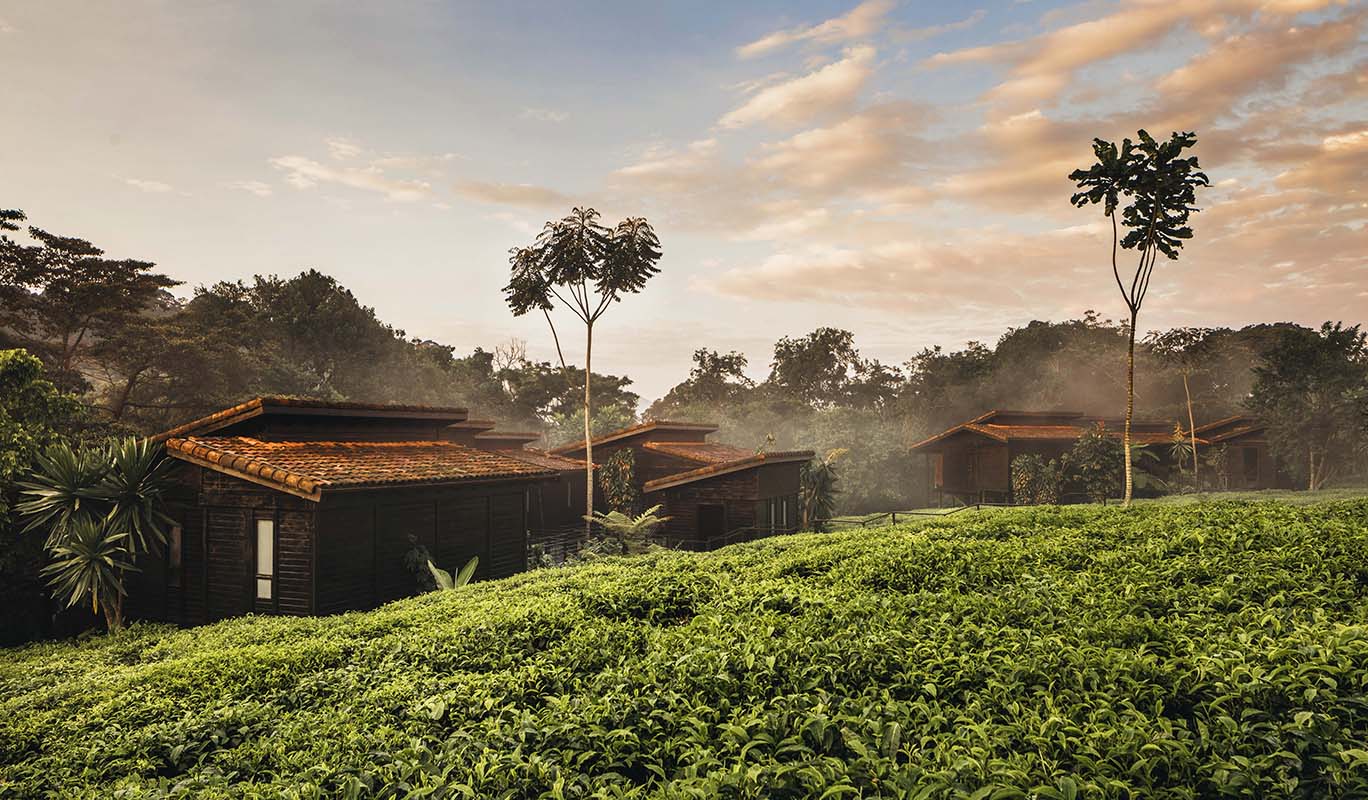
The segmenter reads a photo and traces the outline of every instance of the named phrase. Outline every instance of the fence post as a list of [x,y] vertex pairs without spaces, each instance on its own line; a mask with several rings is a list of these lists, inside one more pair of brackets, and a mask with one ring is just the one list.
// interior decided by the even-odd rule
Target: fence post
[[894,525],[898,524],[897,523],[897,519],[896,512],[892,512],[891,515],[891,523]]

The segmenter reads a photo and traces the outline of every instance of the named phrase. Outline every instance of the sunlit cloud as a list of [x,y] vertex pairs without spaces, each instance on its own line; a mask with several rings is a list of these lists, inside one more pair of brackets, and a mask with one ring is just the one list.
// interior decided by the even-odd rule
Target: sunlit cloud
[[877,31],[887,15],[895,6],[894,0],[866,0],[844,15],[810,26],[800,26],[772,33],[737,48],[737,55],[744,59],[765,55],[795,43],[806,42],[821,44],[843,43],[865,38]]
[[875,51],[873,47],[861,45],[849,49],[841,60],[797,78],[770,85],[756,92],[742,105],[724,115],[717,124],[724,129],[735,129],[763,122],[788,125],[801,124],[852,108],[859,93],[872,74]]
[[157,194],[174,192],[174,187],[166,183],[161,181],[140,179],[136,178],[126,178],[125,183],[143,192]]
[[361,154],[362,150],[361,146],[352,140],[345,137],[330,137],[324,140],[330,158],[337,160],[348,160],[356,157]]
[[467,181],[457,184],[456,190],[469,198],[489,203],[530,207],[551,207],[568,206],[573,202],[567,195],[552,189],[526,184],[513,184]]
[[389,178],[379,167],[333,167],[303,156],[290,155],[270,159],[269,163],[286,174],[285,181],[298,189],[308,189],[323,184],[334,184],[381,194],[388,200],[398,202],[413,202],[431,194],[431,186],[424,181]]

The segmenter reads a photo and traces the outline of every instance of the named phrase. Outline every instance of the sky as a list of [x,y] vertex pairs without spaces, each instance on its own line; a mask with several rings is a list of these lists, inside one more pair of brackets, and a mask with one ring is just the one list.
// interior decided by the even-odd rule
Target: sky
[[[153,260],[190,295],[198,285],[315,268],[335,276],[383,319],[413,335],[470,350],[522,338],[535,359],[555,358],[542,317],[513,318],[503,300],[509,249],[530,243],[544,222],[587,204],[609,221],[646,215],[664,244],[660,276],[608,312],[595,328],[594,370],[632,376],[646,403],[686,376],[695,348],[744,351],[756,378],[765,376],[775,340],[827,325],[851,329],[863,354],[897,365],[927,346],[994,340],[1011,325],[1125,312],[1110,271],[1110,228],[1097,207],[1073,208],[1068,172],[1092,163],[1091,139],[1195,130],[1199,161],[1211,179],[1180,261],[1159,264],[1139,328],[1368,319],[1368,3],[1319,0],[1185,0],[1181,2],[769,2],[229,3],[177,0],[106,3],[0,0],[0,207],[23,209],[39,228],[90,239],[115,256]],[[557,317],[567,357],[582,364],[583,335],[567,313]]]

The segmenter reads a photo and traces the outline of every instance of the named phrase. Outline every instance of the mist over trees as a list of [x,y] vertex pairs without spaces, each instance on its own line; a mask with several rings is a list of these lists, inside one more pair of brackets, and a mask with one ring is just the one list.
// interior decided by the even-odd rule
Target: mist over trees
[[[92,317],[75,348],[61,342],[69,306],[32,280],[31,266],[46,241],[17,242],[23,215],[0,212],[0,299],[4,299],[0,348],[22,348],[37,357],[41,379],[76,406],[63,417],[62,436],[150,433],[260,394],[296,394],[338,400],[466,406],[506,428],[538,430],[550,446],[583,438],[583,368],[530,359],[522,342],[492,343],[461,355],[448,345],[417,339],[384,321],[335,279],[313,268],[292,277],[261,276],[198,287],[184,301],[168,293],[175,282],[145,262],[127,261],[108,273],[111,284],[137,287],[113,293],[126,299]],[[913,349],[897,364],[863,355],[852,332],[829,327],[777,340],[766,363],[752,366],[746,354],[701,347],[678,383],[644,409],[629,377],[594,373],[593,429],[603,432],[648,417],[717,422],[720,440],[749,448],[848,449],[838,466],[841,478],[837,514],[906,508],[924,499],[925,465],[907,449],[920,439],[994,408],[1078,411],[1116,418],[1125,410],[1129,326],[1088,311],[1076,320],[1034,322],[1005,331],[995,342]],[[1272,436],[1274,453],[1289,475],[1311,478],[1308,438],[1315,433],[1318,482],[1342,480],[1363,470],[1368,415],[1361,338],[1356,327],[1332,334],[1282,322],[1229,328],[1188,328],[1136,337],[1135,415],[1188,424],[1189,404],[1196,424],[1255,410],[1280,424]],[[1311,375],[1293,369],[1307,352],[1325,355]],[[87,268],[104,258],[90,253],[77,259]],[[1314,423],[1304,430],[1293,424],[1300,418]]]

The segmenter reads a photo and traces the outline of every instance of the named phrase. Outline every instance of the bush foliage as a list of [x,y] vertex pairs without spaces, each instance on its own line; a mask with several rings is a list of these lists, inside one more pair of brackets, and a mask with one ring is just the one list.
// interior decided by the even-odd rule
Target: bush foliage
[[1298,507],[1273,503],[1010,510],[882,529],[770,539],[703,555],[665,553],[534,573],[398,602],[373,612],[314,619],[246,618],[188,631],[139,625],[119,635],[5,651],[0,660],[0,795],[86,797],[330,797],[1025,798],[1364,797],[1368,786],[1368,500]]

